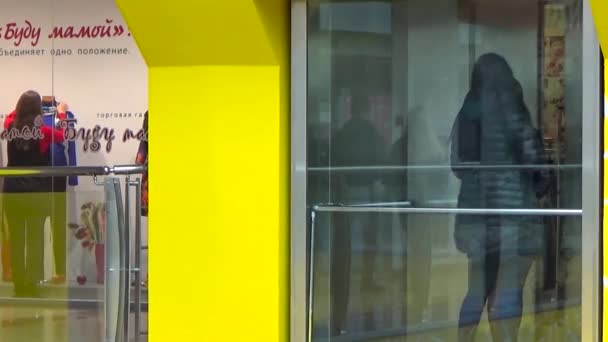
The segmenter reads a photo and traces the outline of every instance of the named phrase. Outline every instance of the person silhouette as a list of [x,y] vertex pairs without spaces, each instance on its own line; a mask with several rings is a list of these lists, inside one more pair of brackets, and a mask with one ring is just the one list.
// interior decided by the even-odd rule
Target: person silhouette
[[[532,124],[530,114],[524,102],[521,85],[515,78],[509,65],[503,57],[493,53],[481,55],[474,67],[469,91],[454,123],[451,136],[451,160],[453,172],[461,181],[458,203],[459,208],[505,209],[537,208],[542,184],[539,177],[543,172],[530,166],[545,163],[542,138]],[[522,307],[524,284],[535,256],[541,255],[544,247],[541,218],[536,216],[496,215],[477,215],[457,214],[455,220],[454,236],[457,249],[467,254],[469,260],[468,291],[461,307],[459,321],[459,341],[473,341],[483,309],[487,307],[493,341],[517,341]]]
[[[345,333],[347,321],[348,305],[350,297],[351,260],[353,233],[355,227],[361,227],[363,234],[363,242],[366,246],[362,259],[361,289],[364,300],[372,296],[376,289],[373,278],[374,274],[374,263],[376,259],[378,234],[378,213],[336,213],[333,217],[334,226],[332,230],[331,247],[331,330],[332,336],[337,336]],[[377,167],[382,165],[385,160],[385,144],[381,136],[369,118],[370,112],[370,102],[368,97],[363,94],[352,95],[351,110],[352,115],[336,133],[332,140],[330,164],[333,167]],[[372,170],[364,170],[355,172],[337,172],[332,178],[332,191],[335,195],[334,200],[339,203],[348,205],[374,202],[376,194],[374,187],[377,182],[381,180],[379,172]]]

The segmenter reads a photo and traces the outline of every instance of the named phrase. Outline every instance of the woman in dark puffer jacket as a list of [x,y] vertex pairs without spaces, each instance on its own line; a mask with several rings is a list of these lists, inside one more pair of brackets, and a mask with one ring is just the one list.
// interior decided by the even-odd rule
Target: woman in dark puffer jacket
[[[480,57],[473,70],[471,86],[454,124],[451,141],[451,155],[453,171],[462,182],[458,200],[458,208],[517,209],[539,207],[537,196],[542,187],[542,171],[531,168],[503,167],[545,164],[545,159],[541,136],[532,124],[530,114],[524,102],[521,86],[504,58],[496,54],[487,54]],[[458,249],[467,254],[469,261],[469,288],[461,309],[459,323],[459,341],[472,341],[486,303],[494,341],[517,341],[522,305],[523,287],[534,257],[541,254],[544,248],[541,218],[536,216],[500,215],[472,215],[458,214],[455,223],[455,241]],[[499,166],[488,170],[487,166]]]

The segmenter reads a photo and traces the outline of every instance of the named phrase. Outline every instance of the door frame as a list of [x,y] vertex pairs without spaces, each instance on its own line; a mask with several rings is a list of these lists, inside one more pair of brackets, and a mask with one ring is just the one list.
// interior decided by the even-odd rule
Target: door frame
[[290,292],[290,342],[305,342],[308,336],[307,325],[308,309],[307,301],[308,275],[307,266],[308,247],[307,188],[307,73],[307,0],[291,0],[291,6],[291,187],[290,234],[291,238],[290,279],[291,283]]
[[603,79],[601,72],[600,47],[589,0],[583,0],[582,43],[582,81],[583,85],[582,98],[582,205],[583,212],[582,221],[582,280],[581,327],[582,341],[600,341],[600,326],[601,305],[600,298],[601,276],[601,261],[602,255],[601,244],[602,214],[601,210],[602,196],[602,180],[601,163],[603,159],[601,138],[603,129],[601,116],[602,110],[602,103],[600,93],[602,88],[601,83]]

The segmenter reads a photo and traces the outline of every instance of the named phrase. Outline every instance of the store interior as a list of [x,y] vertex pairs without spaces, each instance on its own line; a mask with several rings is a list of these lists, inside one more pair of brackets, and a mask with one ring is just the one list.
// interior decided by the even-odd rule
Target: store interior
[[[541,131],[548,165],[553,167],[550,190],[541,200],[542,209],[581,209],[582,115],[582,2],[574,0],[554,1],[395,0],[391,1],[309,1],[308,26],[308,209],[312,210],[319,205],[381,205],[387,203],[427,208],[456,208],[461,181],[450,170],[450,141],[453,124],[469,88],[474,65],[480,56],[489,53],[499,54],[508,62],[523,91],[523,97],[534,126]],[[458,333],[459,312],[467,291],[468,257],[456,248],[454,240],[454,215],[424,214],[372,214],[317,212],[308,227],[314,238],[309,267],[312,287],[309,291],[313,340],[441,341],[455,341]],[[546,245],[541,254],[536,256],[524,287],[522,320],[518,333],[522,341],[542,340],[557,332],[571,340],[580,340],[581,258],[581,220],[577,217],[544,217],[542,227]],[[357,112],[359,106],[367,109],[364,114],[375,130],[374,137],[358,135],[345,155],[361,161],[355,167],[370,167],[369,172],[341,177],[338,158],[341,131]],[[376,141],[397,160],[366,160],[360,156]],[[337,190],[349,177],[368,177],[377,179],[346,194]],[[491,330],[485,313],[477,330],[477,341],[491,341]],[[349,254],[336,261],[341,238],[349,240]],[[405,167],[398,172],[386,171],[386,165]],[[341,331],[332,331],[341,322]],[[340,229],[349,231],[338,236]]]
[[[0,70],[5,79],[0,92],[0,123],[4,124],[24,91],[33,90],[43,97],[43,119],[56,115],[54,104],[67,103],[73,122],[73,135],[67,142],[53,142],[52,148],[58,148],[61,158],[51,158],[50,167],[106,167],[147,163],[147,131],[143,134],[148,102],[148,71],[147,66],[114,0],[27,0],[10,4],[0,15],[0,53],[3,57]],[[54,186],[50,205],[53,211],[44,222],[43,270],[36,298],[20,298],[15,296],[11,257],[10,229],[4,207],[0,204],[0,271],[2,276],[0,280],[0,336],[16,336],[21,338],[7,340],[66,341],[103,340],[105,325],[105,291],[106,195],[102,186],[105,177],[72,176],[62,185]],[[147,229],[147,182],[144,197],[136,196],[135,187],[122,188],[123,203],[129,202],[130,244],[129,250],[132,266],[137,254],[141,257],[141,283],[137,287],[133,276],[131,283],[131,299],[141,287],[145,312],[141,324],[143,332],[147,332]],[[0,168],[8,165],[8,139],[0,140]],[[118,177],[123,185],[128,181],[143,181],[143,174]],[[135,225],[141,221],[141,241],[136,241]],[[137,210],[136,205],[141,199],[146,210]]]

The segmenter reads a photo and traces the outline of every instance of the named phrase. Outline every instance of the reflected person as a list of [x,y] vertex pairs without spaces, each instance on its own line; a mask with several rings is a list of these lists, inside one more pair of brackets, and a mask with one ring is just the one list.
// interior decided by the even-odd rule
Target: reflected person
[[[457,203],[459,208],[508,209],[539,208],[537,197],[540,171],[529,168],[487,168],[487,166],[536,165],[544,163],[544,152],[541,138],[532,124],[530,114],[524,102],[521,86],[504,58],[496,54],[485,54],[478,59],[473,70],[470,89],[458,114],[453,127],[451,139],[451,155],[453,172],[462,181]],[[459,320],[459,341],[474,341],[476,329],[481,317],[483,309],[487,306],[493,341],[517,341],[522,311],[523,288],[534,258],[543,252],[542,222],[539,216],[496,215],[492,214],[476,215],[458,214],[455,223],[455,241],[458,249],[467,254],[469,261],[468,291],[461,308]]]
[[[364,300],[374,298],[374,264],[376,259],[378,232],[378,215],[373,213],[336,213],[333,217],[334,222],[331,241],[331,332],[333,336],[344,334],[346,330],[350,288],[350,280],[352,275],[351,260],[353,233],[358,227],[363,233],[362,243],[366,248],[362,251],[361,292]],[[334,167],[378,167],[384,162],[385,146],[382,138],[368,117],[370,113],[370,103],[368,97],[361,94],[352,96],[352,116],[337,132],[332,140],[330,164]],[[332,193],[335,194],[333,201],[346,205],[369,203],[373,203],[378,195],[377,186],[380,179],[377,171],[366,170],[354,172],[337,172],[332,175]],[[365,316],[372,312],[362,312]]]
[[[404,207],[408,205],[408,174],[406,168],[408,164],[408,127],[406,123],[408,115],[402,115],[397,120],[397,124],[401,129],[401,136],[393,143],[388,152],[387,161],[388,165],[395,167],[404,167],[396,171],[387,173],[384,177],[384,185],[386,186],[390,201],[396,206]],[[392,241],[397,240],[400,246],[398,252],[402,257],[402,265],[399,273],[400,277],[397,281],[398,292],[401,298],[393,303],[400,312],[400,320],[403,325],[407,325],[408,307],[408,303],[407,299],[408,293],[408,262],[407,257],[408,251],[408,237],[407,224],[408,218],[407,214],[399,213],[394,215],[398,234],[391,233]]]

